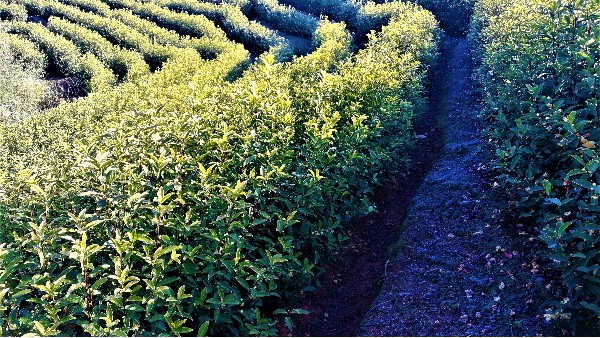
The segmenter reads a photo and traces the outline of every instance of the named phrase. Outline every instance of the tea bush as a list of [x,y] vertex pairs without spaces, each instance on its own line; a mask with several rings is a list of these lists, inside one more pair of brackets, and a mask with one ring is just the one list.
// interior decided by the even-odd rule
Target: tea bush
[[81,54],[75,45],[64,37],[55,34],[51,32],[41,24],[21,22],[12,22],[6,25],[7,32],[12,33],[19,34],[26,37],[38,45],[46,54],[50,62],[58,67],[63,76],[75,76],[81,79],[85,85],[85,90],[89,92],[94,91],[99,91],[107,89],[114,85],[116,81],[115,75],[100,62],[96,57],[91,54]]
[[173,46],[165,46],[155,43],[146,35],[128,26],[117,20],[107,17],[100,16],[89,12],[85,12],[76,7],[49,0],[11,0],[25,5],[29,12],[35,15],[46,16],[55,16],[67,19],[84,27],[97,32],[110,41],[120,46],[140,52],[143,56],[147,64],[153,69],[157,68],[169,59],[177,54],[180,49]]
[[404,13],[406,7],[412,4],[399,1],[383,1],[347,0],[331,0],[323,1],[311,0],[307,1],[293,0],[286,0],[281,3],[288,4],[318,16],[323,15],[333,20],[340,22],[345,22],[352,31],[359,37],[366,36],[370,31],[375,30],[377,31],[387,24],[391,17],[395,16],[400,13]]
[[42,79],[43,72],[46,65],[45,55],[41,53],[33,43],[13,35],[0,32],[0,123],[13,123],[38,112],[43,108],[50,93],[48,83]]
[[344,237],[341,225],[355,215],[373,210],[369,197],[391,164],[404,162],[411,139],[410,124],[420,102],[421,81],[436,53],[437,23],[430,13],[418,7],[406,5],[398,8],[380,32],[372,32],[364,49],[353,54],[351,37],[344,24],[322,21],[314,33],[315,53],[277,64],[275,51],[265,54],[245,72],[249,53],[234,43],[212,60],[203,60],[195,51],[185,49],[171,58],[155,73],[136,83],[123,83],[107,92],[96,93],[12,125],[0,125],[0,243],[0,327],[3,335],[165,335],[273,335],[278,319],[291,326],[291,318],[306,311],[292,307],[293,299],[301,289],[310,289],[321,270],[323,258],[330,257]]
[[319,19],[298,11],[292,7],[279,4],[279,2],[275,0],[252,0],[252,10],[258,14],[260,18],[273,25],[278,29],[291,34],[295,34],[306,37],[312,37],[313,33],[316,29],[318,24]]
[[318,16],[322,14],[333,20],[346,22],[348,25],[350,20],[355,17],[360,7],[360,4],[364,1],[358,0],[282,0],[281,2],[287,5],[290,5],[301,10]]
[[111,11],[111,7],[105,3],[99,0],[60,0],[61,3],[77,7],[85,11],[100,15],[101,16],[108,16]]
[[2,41],[5,55],[8,55],[22,65],[27,65],[27,68],[34,69],[33,73],[36,74],[43,71],[47,66],[47,57],[33,42],[23,39],[19,35],[9,34],[4,31],[6,27],[0,24],[0,41]]
[[84,28],[78,25],[57,17],[50,17],[48,21],[48,26],[49,30],[68,38],[79,47],[80,51],[92,53],[114,72],[118,77],[133,81],[139,80],[140,78],[149,74],[149,68],[139,53],[119,48],[115,46],[96,32]]
[[126,8],[143,18],[153,21],[159,26],[176,31],[181,34],[196,37],[206,37],[211,39],[220,40],[226,39],[224,32],[216,27],[214,23],[202,15],[191,15],[184,13],[174,12],[151,2],[147,2],[143,3],[132,0],[105,0],[106,3],[117,8]]
[[475,0],[409,0],[415,2],[432,12],[440,22],[441,28],[451,33],[461,35],[465,35],[469,32],[470,22],[474,9]]
[[123,9],[116,9],[107,14],[112,18],[118,20],[127,26],[141,32],[151,38],[153,42],[166,46],[175,46],[181,48],[193,48],[205,58],[211,59],[226,50],[231,43],[231,41],[224,39],[217,40],[206,37],[197,38],[182,36],[173,31],[157,26],[154,22],[138,17],[129,10]]
[[[126,9],[119,9],[113,10],[105,3],[99,0],[67,0],[62,2],[99,15],[101,17],[119,20],[121,23],[113,23],[114,26],[133,28],[137,32],[146,36],[153,42],[165,46],[174,46],[182,48],[188,47],[196,49],[200,54],[208,58],[212,58],[225,49],[223,45],[231,43],[226,39],[223,31],[216,27],[212,27],[213,33],[199,38],[184,37],[172,30],[166,29],[156,25],[153,21],[143,19]],[[121,39],[114,42],[118,44],[123,43]],[[61,16],[63,12],[53,14]]]
[[[599,192],[599,155],[596,143],[600,137],[598,126],[599,102],[600,50],[599,39],[600,2],[592,0],[581,0],[566,2],[549,0],[489,1],[481,0],[477,2],[472,31],[473,40],[484,45],[478,52],[481,63],[479,74],[484,86],[491,126],[487,132],[498,156],[496,164],[501,174],[502,183],[513,196],[523,222],[538,230],[541,239],[548,244],[549,256],[562,270],[563,281],[569,291],[569,298],[563,301],[574,310],[587,308],[600,317],[600,253],[598,249],[600,239]],[[557,310],[547,318],[570,316]]]
[[234,41],[238,41],[245,44],[249,49],[261,52],[267,51],[273,47],[286,45],[286,41],[280,37],[273,31],[263,26],[256,22],[250,21],[238,6],[226,4],[216,5],[216,4],[185,0],[162,0],[156,2],[161,5],[173,10],[186,12],[192,14],[203,15],[219,24],[228,34]]
[[25,21],[27,18],[27,12],[24,6],[17,4],[8,3],[0,2],[0,20],[14,20]]

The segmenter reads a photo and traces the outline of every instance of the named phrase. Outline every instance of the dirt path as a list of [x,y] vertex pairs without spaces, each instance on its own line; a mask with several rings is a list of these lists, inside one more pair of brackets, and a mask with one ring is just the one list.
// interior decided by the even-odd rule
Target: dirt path
[[506,228],[499,226],[500,210],[507,210],[507,204],[492,190],[493,182],[485,178],[483,163],[487,162],[484,140],[480,131],[479,110],[467,38],[447,37],[442,43],[440,61],[432,87],[431,108],[440,110],[440,134],[429,136],[445,139],[440,157],[426,177],[411,202],[394,256],[387,264],[383,286],[379,295],[367,312],[357,332],[361,336],[511,336],[562,335],[568,332],[559,329],[555,323],[544,319],[545,309],[553,307],[551,296],[561,292],[560,288],[545,271],[541,271],[536,253],[540,244],[529,234],[519,233],[518,228]]
[[316,291],[299,295],[300,307],[310,311],[309,315],[299,317],[293,335],[306,336],[557,336],[569,334],[555,321],[546,321],[544,316],[561,298],[563,292],[551,271],[541,267],[548,265],[539,258],[544,245],[517,225],[502,218],[511,211],[501,191],[496,191],[484,163],[489,163],[491,154],[481,133],[480,105],[466,38],[445,36],[441,44],[439,62],[432,73],[428,111],[415,122],[415,131],[419,138],[411,156],[413,161],[406,175],[386,184],[378,193],[378,213],[354,221],[350,226],[348,242],[335,261],[327,266],[322,285]]

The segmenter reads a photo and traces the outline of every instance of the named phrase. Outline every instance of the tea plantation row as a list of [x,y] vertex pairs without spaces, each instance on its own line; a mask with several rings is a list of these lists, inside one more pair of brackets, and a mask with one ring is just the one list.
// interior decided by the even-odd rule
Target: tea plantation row
[[488,135],[497,155],[496,167],[500,170],[501,183],[511,194],[514,206],[520,211],[520,221],[539,235],[548,245],[550,257],[562,271],[562,278],[568,290],[568,297],[554,305],[548,318],[569,318],[571,309],[588,309],[600,318],[600,207],[597,200],[600,195],[599,119],[600,107],[600,2],[596,0],[559,1],[551,0],[521,0],[515,1],[479,0],[476,4],[471,33],[476,46],[483,44],[476,56],[481,62],[479,73],[486,97],[489,122]]
[[[88,85],[89,95],[12,123],[0,124],[0,334],[5,335],[252,335],[275,335],[277,322],[291,326],[293,316],[305,312],[292,306],[299,291],[312,289],[322,270],[323,260],[337,250],[343,237],[342,224],[355,215],[374,210],[369,198],[393,165],[402,170],[411,141],[411,119],[422,103],[423,80],[436,55],[437,23],[432,14],[418,6],[397,2],[381,5],[364,3],[356,14],[365,32],[370,21],[380,31],[370,33],[365,48],[356,51],[346,25],[312,17],[271,1],[191,3],[186,1],[82,0],[1,0],[2,26],[14,51],[24,60],[35,59],[58,68],[63,75],[81,76]],[[285,21],[274,25],[304,32],[311,26],[315,52],[292,59],[284,44],[257,33],[256,26],[240,16],[250,5],[270,22],[306,18],[301,27]],[[247,45],[270,50],[251,63]],[[25,13],[47,20],[47,26],[24,21]]]

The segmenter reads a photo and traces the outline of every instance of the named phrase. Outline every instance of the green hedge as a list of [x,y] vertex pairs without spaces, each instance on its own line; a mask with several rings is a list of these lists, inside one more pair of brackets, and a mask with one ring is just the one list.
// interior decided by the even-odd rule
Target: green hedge
[[108,16],[112,9],[105,3],[99,0],[59,0],[61,3],[77,7],[85,11],[100,15],[101,16]]
[[120,21],[126,25],[138,31],[142,32],[150,38],[156,43],[167,46],[171,45],[182,48],[193,48],[203,56],[208,59],[212,59],[229,48],[232,43],[225,39],[214,39],[207,37],[196,38],[188,37],[184,37],[171,30],[160,27],[151,21],[141,18],[130,11],[125,9],[119,9],[110,11],[109,16]]
[[96,32],[84,28],[67,20],[55,17],[50,17],[48,21],[48,29],[67,38],[79,47],[84,53],[89,52],[93,54],[115,73],[119,78],[131,81],[138,81],[143,77],[149,75],[149,68],[139,53],[128,50],[124,50],[115,46]]
[[61,73],[65,76],[75,76],[81,79],[85,85],[84,89],[88,92],[106,90],[115,84],[116,80],[115,75],[100,62],[97,58],[90,54],[81,54],[76,46],[71,42],[62,36],[54,34],[40,24],[20,22],[11,22],[7,27],[8,32],[21,35],[37,44],[46,54],[50,62],[58,67]]
[[[485,90],[490,123],[489,136],[498,156],[496,165],[501,174],[501,182],[514,197],[514,203],[520,212],[521,221],[539,232],[540,238],[548,244],[549,256],[563,272],[562,278],[570,293],[564,303],[574,309],[588,308],[600,317],[600,253],[598,249],[600,241],[599,173],[600,159],[596,142],[600,140],[599,117],[600,77],[600,52],[599,37],[600,3],[592,0],[565,2],[550,0],[499,1],[479,0],[476,5],[472,33],[473,41],[484,45],[478,52],[481,63],[479,74]],[[561,313],[559,303],[547,317],[568,317],[568,313]]]
[[174,57],[144,83],[120,85],[110,92],[94,94],[18,124],[0,127],[0,169],[0,243],[0,326],[3,335],[21,335],[29,332],[44,335],[156,335],[161,334],[263,335],[276,334],[276,319],[290,324],[290,318],[305,311],[289,306],[300,289],[311,286],[322,269],[322,259],[338,248],[343,235],[340,226],[354,215],[373,210],[369,198],[390,164],[406,162],[406,152],[411,142],[410,122],[418,103],[427,60],[434,57],[437,25],[430,13],[409,5],[379,33],[372,33],[365,49],[352,55],[350,35],[342,24],[323,22],[314,34],[319,47],[312,54],[279,64],[269,52],[234,82],[225,81],[247,62],[247,53],[237,45],[207,62],[194,53]]
[[153,68],[156,68],[164,63],[168,59],[175,56],[181,49],[174,46],[165,46],[155,43],[146,35],[130,27],[115,19],[101,16],[91,13],[83,11],[76,7],[59,3],[52,0],[15,0],[16,2],[24,4],[29,11],[35,15],[54,16],[65,18],[82,26],[95,31],[99,33],[110,41],[122,47],[135,50],[139,52],[144,56],[144,60]]
[[24,21],[28,18],[27,12],[24,6],[19,4],[9,3],[3,2],[5,1],[0,1],[0,20],[13,20]]
[[214,23],[202,15],[190,15],[186,13],[175,12],[151,2],[144,3],[133,0],[105,0],[105,2],[114,7],[119,8],[125,8],[130,10],[141,17],[153,21],[158,25],[175,31],[181,34],[197,37],[204,37],[217,40],[226,40],[226,36],[222,30],[216,27]]
[[264,52],[274,47],[286,45],[286,41],[271,30],[254,21],[250,21],[238,6],[227,4],[220,4],[220,5],[189,0],[161,0],[156,3],[175,11],[181,11],[196,15],[202,15],[219,24],[225,31],[231,39],[238,41],[246,45],[251,49],[260,52]]
[[40,50],[37,45],[30,41],[25,39],[18,35],[5,33],[6,32],[0,32],[0,41],[10,50],[10,54],[20,63],[26,65],[31,68],[43,71],[47,66],[48,61],[45,53]]
[[465,35],[469,32],[470,26],[470,21],[473,14],[475,0],[408,0],[417,3],[433,13],[440,23],[441,28],[451,33],[461,35]]
[[362,1],[344,0],[282,0],[281,3],[292,6],[298,9],[312,14],[317,16],[324,15],[328,17],[330,20],[341,21],[348,23],[355,17]]
[[44,70],[46,66],[46,58],[33,43],[19,36],[0,32],[0,123],[17,123],[21,120],[40,112],[46,104],[50,93],[50,87],[47,81],[43,80]]
[[316,29],[319,21],[319,19],[296,10],[292,7],[279,4],[279,2],[275,0],[252,0],[252,10],[257,13],[262,20],[264,20],[278,29],[290,34],[295,34],[306,37],[311,37]]

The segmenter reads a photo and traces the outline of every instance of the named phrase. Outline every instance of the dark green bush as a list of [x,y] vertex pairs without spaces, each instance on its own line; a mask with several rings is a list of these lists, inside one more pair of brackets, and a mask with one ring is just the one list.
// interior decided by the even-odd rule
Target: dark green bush
[[1,37],[0,41],[2,41],[5,46],[3,47],[8,49],[7,53],[17,60],[17,62],[23,65],[26,65],[30,68],[35,70],[33,73],[37,74],[43,71],[47,66],[47,56],[32,42],[23,38],[18,35],[8,34],[2,31],[0,33]]
[[408,0],[417,3],[433,13],[440,23],[441,28],[453,34],[466,35],[469,31],[469,24],[473,13],[475,0]]
[[[472,35],[475,42],[484,44],[478,52],[481,62],[479,74],[485,91],[490,122],[489,136],[498,156],[496,163],[502,183],[513,196],[523,223],[536,229],[541,237],[548,245],[549,255],[563,271],[563,281],[569,291],[569,297],[562,301],[573,309],[587,308],[600,317],[600,216],[598,203],[600,178],[598,170],[600,164],[596,142],[600,140],[599,117],[600,77],[600,50],[599,39],[600,2],[591,0],[571,1],[537,0],[501,1],[479,0],[476,6]],[[554,313],[549,313],[548,318],[569,316],[557,306]]]
[[16,2],[24,4],[29,11],[37,15],[48,16],[54,16],[65,18],[82,26],[95,31],[99,33],[110,41],[125,48],[136,50],[144,56],[144,60],[153,68],[156,68],[164,63],[169,58],[173,57],[180,49],[174,46],[165,46],[155,43],[146,35],[114,19],[83,11],[76,7],[60,3],[55,1],[37,0],[15,0]]
[[219,24],[228,34],[231,38],[244,44],[250,49],[261,53],[267,51],[271,48],[286,45],[286,41],[280,37],[273,31],[254,21],[250,21],[239,7],[225,3],[220,5],[189,0],[161,0],[159,4],[173,10],[186,12],[195,15],[202,15]]
[[280,4],[275,0],[252,0],[252,8],[260,17],[262,19],[273,25],[278,29],[291,34],[297,34],[306,37],[311,37],[316,29],[319,21],[317,18],[298,11],[292,7]]

